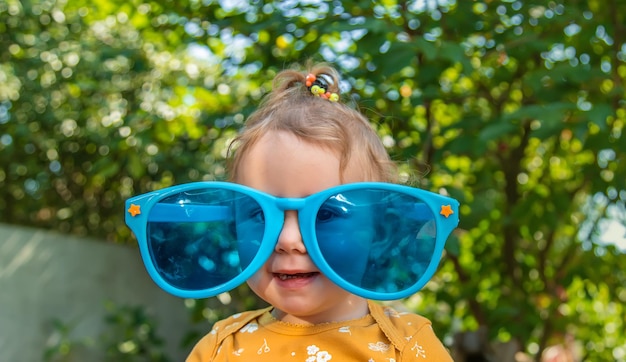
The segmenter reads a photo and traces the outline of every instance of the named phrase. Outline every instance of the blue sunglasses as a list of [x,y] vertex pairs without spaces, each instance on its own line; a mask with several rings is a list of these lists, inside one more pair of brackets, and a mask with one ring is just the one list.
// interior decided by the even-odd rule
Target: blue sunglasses
[[285,210],[296,210],[303,243],[310,257],[321,273],[343,289],[368,299],[383,300],[402,299],[420,290],[436,272],[446,240],[458,223],[458,202],[451,198],[423,190],[395,184],[374,182],[344,184],[301,198],[279,198],[242,185],[225,182],[196,182],[166,188],[130,198],[126,202],[126,223],[137,237],[143,261],[149,274],[159,287],[174,295],[185,298],[206,298],[234,289],[258,271],[274,251],[283,226]]

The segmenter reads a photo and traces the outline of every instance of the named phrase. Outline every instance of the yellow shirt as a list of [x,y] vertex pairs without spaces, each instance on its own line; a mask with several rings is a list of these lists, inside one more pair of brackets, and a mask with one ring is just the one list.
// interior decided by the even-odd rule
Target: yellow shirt
[[237,314],[216,323],[211,331],[196,344],[186,362],[222,362],[227,361],[252,362],[279,362],[284,361],[303,362],[352,361],[375,362],[424,361],[448,362],[452,360],[446,349],[433,332],[430,321],[418,315],[409,313],[399,313],[393,309],[370,301],[369,306],[370,314],[360,319],[307,326],[284,323],[273,318],[270,313],[271,308]]

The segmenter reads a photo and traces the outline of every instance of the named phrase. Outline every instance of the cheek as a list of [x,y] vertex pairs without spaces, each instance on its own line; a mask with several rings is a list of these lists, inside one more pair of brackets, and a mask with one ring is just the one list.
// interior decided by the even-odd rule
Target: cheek
[[253,292],[263,298],[263,294],[262,292],[269,283],[269,278],[263,273],[263,269],[261,269],[248,279],[247,282],[248,285]]

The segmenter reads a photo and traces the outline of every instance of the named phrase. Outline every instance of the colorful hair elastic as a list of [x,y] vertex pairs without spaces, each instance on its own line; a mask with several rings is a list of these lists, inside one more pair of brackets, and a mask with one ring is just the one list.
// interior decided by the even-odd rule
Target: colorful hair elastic
[[305,84],[310,92],[315,96],[327,99],[333,102],[337,102],[339,99],[339,95],[336,93],[332,93],[328,91],[328,80],[322,75],[319,77],[317,77],[313,74],[309,74],[306,76],[306,80]]

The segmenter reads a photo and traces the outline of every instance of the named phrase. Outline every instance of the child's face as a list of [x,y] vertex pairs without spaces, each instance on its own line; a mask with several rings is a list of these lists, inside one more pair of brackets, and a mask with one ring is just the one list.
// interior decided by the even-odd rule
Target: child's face
[[[275,307],[277,313],[283,321],[318,323],[356,318],[366,313],[367,308],[365,300],[341,289],[320,273],[308,255],[300,234],[296,210],[285,211],[285,221],[274,252],[262,268],[247,282],[255,293]],[[340,178],[339,157],[335,152],[301,140],[292,134],[282,131],[275,131],[263,136],[242,159],[237,177],[236,182],[279,197],[304,197],[342,183]],[[344,172],[344,182],[366,181],[356,167],[348,167]]]

